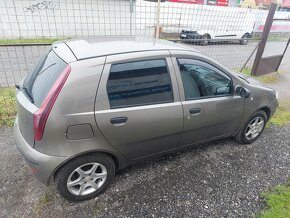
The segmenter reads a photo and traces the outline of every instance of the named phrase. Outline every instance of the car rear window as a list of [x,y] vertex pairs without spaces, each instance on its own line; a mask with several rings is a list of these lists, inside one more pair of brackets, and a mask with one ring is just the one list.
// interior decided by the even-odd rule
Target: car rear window
[[54,51],[50,48],[46,54],[42,57],[40,59],[33,69],[29,73],[24,80],[23,87],[26,92],[26,94],[30,96],[33,103],[38,107],[42,104],[45,98],[55,82],[61,73],[68,64],[65,62],[56,55]]

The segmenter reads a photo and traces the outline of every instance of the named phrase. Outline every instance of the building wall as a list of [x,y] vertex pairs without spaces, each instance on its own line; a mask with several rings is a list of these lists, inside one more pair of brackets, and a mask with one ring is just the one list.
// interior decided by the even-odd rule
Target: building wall
[[[157,3],[139,0],[53,0],[0,0],[0,39],[35,38],[66,38],[85,37],[99,35],[133,35],[153,37],[155,35],[157,16]],[[267,11],[235,7],[220,7],[208,5],[189,4],[170,2],[162,2],[160,10],[160,26],[163,31],[178,33],[182,28],[211,29],[228,30],[239,29],[251,31],[255,23],[255,31],[262,31],[258,27],[264,24],[267,15]],[[277,11],[274,17],[285,18],[289,18],[290,13]],[[289,25],[289,23],[275,22],[275,25],[280,25],[279,31],[284,31],[283,25]],[[288,26],[285,31],[290,31]]]
[[[251,31],[260,32],[263,30],[262,25],[264,25],[268,12],[267,10],[261,10],[248,8],[234,7],[222,7],[209,5],[189,4],[169,2],[160,3],[160,26],[163,32],[170,33],[180,33],[181,29],[202,30],[211,30],[225,32],[230,30],[236,31],[253,32]],[[156,23],[156,3],[144,1],[136,1],[136,30],[139,35],[154,35]],[[290,22],[286,21],[275,21],[273,24],[273,28],[272,32],[289,32]],[[275,18],[290,18],[290,12],[284,12],[276,11]]]
[[0,38],[46,38],[77,37],[99,35],[126,35],[133,34],[132,29],[132,22],[134,22],[134,13],[130,13],[130,0],[77,0],[79,1],[68,0],[0,0]]

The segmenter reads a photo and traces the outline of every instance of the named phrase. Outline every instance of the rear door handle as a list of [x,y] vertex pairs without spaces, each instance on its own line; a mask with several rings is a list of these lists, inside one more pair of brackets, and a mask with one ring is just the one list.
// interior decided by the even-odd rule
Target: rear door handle
[[129,117],[117,117],[113,118],[110,120],[111,124],[123,124],[127,122],[128,118]]
[[201,112],[201,108],[192,108],[189,110],[190,114],[199,114]]

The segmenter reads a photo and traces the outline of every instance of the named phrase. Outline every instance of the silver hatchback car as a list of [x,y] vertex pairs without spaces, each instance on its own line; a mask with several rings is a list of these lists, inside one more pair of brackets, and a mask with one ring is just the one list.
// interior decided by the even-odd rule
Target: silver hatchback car
[[257,81],[231,72],[213,60],[189,47],[160,40],[128,38],[98,38],[94,39],[71,40],[54,43],[51,47],[17,87],[17,115],[14,127],[15,138],[18,148],[33,174],[43,183],[47,185],[53,180],[60,195],[71,201],[81,201],[95,197],[106,189],[113,179],[115,171],[142,159],[175,151],[198,143],[202,143],[226,137],[234,137],[239,143],[250,143],[257,139],[262,132],[266,123],[276,110],[278,104],[276,92]]

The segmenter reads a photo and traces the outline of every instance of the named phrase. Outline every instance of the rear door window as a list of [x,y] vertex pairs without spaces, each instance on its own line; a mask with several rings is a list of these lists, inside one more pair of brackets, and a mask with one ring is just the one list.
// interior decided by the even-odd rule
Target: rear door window
[[35,66],[29,73],[25,79],[23,85],[23,87],[26,92],[26,94],[30,96],[34,104],[38,107],[40,107],[48,93],[59,76],[63,71],[68,64],[65,62],[56,55],[54,51],[50,48],[47,53],[43,56]]
[[118,64],[113,64],[110,71],[109,78],[107,84],[107,90],[110,106],[110,108],[118,108],[145,105],[165,103],[172,102],[174,101],[171,81],[166,61],[165,59],[159,59],[157,60],[150,60],[130,62]]

